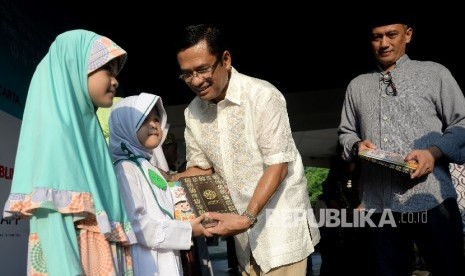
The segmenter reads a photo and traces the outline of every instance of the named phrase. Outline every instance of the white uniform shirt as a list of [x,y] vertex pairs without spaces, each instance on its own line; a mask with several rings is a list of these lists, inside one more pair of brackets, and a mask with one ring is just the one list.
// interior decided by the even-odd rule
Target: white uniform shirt
[[[192,229],[189,222],[175,220],[161,210],[163,209],[174,216],[174,206],[169,188],[163,190],[148,182],[146,178],[136,164],[130,161],[120,161],[115,167],[123,201],[130,221],[136,236],[137,242],[131,246],[134,275],[183,275],[182,271],[182,267],[179,255],[179,250],[184,249],[189,249],[191,245],[191,237]],[[139,159],[145,172],[149,167],[154,172],[159,173],[157,169],[144,159]]]
[[121,195],[126,211],[129,220],[136,236],[137,243],[131,244],[131,249],[133,260],[134,275],[182,275],[182,269],[179,254],[179,249],[189,249],[191,244],[192,229],[189,222],[174,220],[174,206],[171,193],[168,187],[163,188],[163,185],[168,186],[160,172],[149,161],[152,157],[154,151],[143,146],[138,139],[137,132],[154,106],[158,111],[161,128],[166,130],[166,114],[160,97],[150,93],[142,93],[137,96],[128,96],[113,106],[109,120],[110,132],[110,146]]

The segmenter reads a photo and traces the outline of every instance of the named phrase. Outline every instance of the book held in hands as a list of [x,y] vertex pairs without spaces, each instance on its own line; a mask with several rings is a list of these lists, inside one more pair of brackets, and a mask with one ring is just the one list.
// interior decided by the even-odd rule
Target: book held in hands
[[383,150],[379,149],[367,149],[360,152],[359,155],[360,158],[395,170],[405,173],[410,173],[416,170],[417,166],[418,166],[417,162],[413,161],[406,162],[403,155],[393,152]]
[[[199,216],[207,212],[233,213],[238,214],[230,196],[228,188],[225,181],[217,174],[207,175],[184,177],[179,179],[180,186],[183,188],[187,202],[194,212],[195,216]],[[204,227],[210,227],[215,226],[217,222],[206,217],[203,221]]]

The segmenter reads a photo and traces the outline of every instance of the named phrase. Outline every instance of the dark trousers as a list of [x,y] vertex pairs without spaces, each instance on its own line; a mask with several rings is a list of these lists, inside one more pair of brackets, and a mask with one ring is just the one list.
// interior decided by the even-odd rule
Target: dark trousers
[[425,261],[428,270],[435,276],[450,276],[465,275],[465,261],[463,253],[463,244],[462,221],[456,200],[450,197],[438,206],[425,212],[413,213],[392,213],[396,222],[396,227],[389,226],[379,227],[382,218],[382,214],[375,214],[371,216],[372,220],[376,226],[372,227],[377,255],[379,275],[386,276],[412,276],[412,260],[414,252],[414,244],[415,242]]
[[317,247],[320,252],[321,256],[320,276],[346,275],[369,276],[374,276],[376,273],[376,258],[374,254],[374,246],[370,229],[366,227],[328,227],[322,226],[320,230],[321,239]]

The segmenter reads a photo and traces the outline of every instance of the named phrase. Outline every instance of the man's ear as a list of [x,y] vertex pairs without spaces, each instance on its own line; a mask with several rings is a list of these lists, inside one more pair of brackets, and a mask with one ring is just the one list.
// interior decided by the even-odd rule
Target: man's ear
[[223,67],[224,65],[227,70],[231,70],[231,56],[230,52],[226,50],[227,51],[224,51],[221,58],[222,58],[222,61]]
[[406,39],[406,43],[410,43],[413,33],[413,29],[412,27],[408,27],[406,30],[406,35],[405,33]]

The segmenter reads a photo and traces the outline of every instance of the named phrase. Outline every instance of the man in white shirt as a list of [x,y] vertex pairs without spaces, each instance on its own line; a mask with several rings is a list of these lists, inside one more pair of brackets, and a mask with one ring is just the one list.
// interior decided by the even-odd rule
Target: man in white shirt
[[187,160],[187,170],[179,176],[215,172],[224,178],[228,185],[233,202],[241,215],[229,214],[209,213],[208,216],[219,221],[218,225],[208,230],[212,233],[222,236],[235,235],[236,247],[239,263],[245,275],[305,275],[306,271],[307,258],[314,250],[314,246],[319,240],[319,232],[311,209],[302,160],[292,137],[285,99],[278,89],[268,82],[241,74],[231,66],[231,55],[225,45],[223,35],[217,27],[204,25],[194,25],[186,28],[177,45],[177,58],[181,72],[180,77],[197,96],[193,100],[185,111],[186,128],[185,133]]

